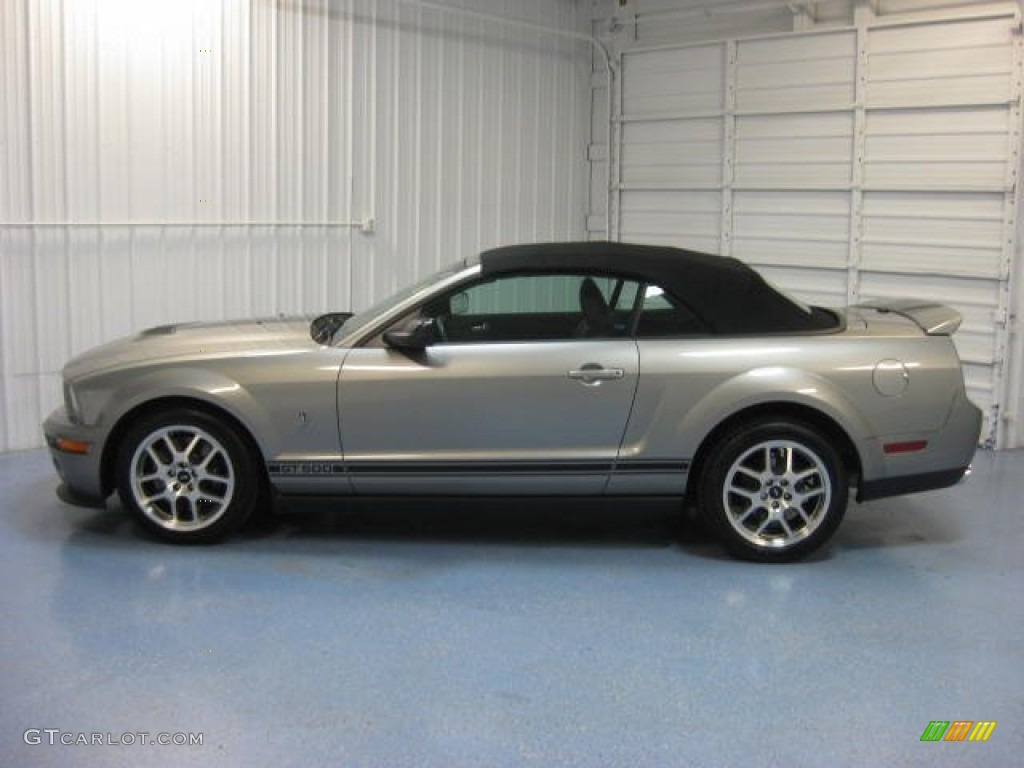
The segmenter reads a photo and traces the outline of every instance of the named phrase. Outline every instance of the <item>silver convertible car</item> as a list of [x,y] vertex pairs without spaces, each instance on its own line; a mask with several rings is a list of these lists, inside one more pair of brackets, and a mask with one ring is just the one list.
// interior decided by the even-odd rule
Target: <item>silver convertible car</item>
[[966,397],[961,366],[951,338],[961,317],[946,306],[910,300],[872,302],[840,311],[804,306],[776,290],[738,260],[663,247],[591,242],[504,247],[453,265],[362,313],[161,326],[92,350],[70,361],[64,369],[65,402],[43,426],[67,499],[101,501],[117,490],[123,505],[146,529],[174,543],[208,542],[225,537],[274,495],[666,495],[688,501],[732,554],[762,561],[789,561],[805,556],[831,538],[844,516],[851,491],[862,500],[952,486],[967,473],[979,436],[982,414]]

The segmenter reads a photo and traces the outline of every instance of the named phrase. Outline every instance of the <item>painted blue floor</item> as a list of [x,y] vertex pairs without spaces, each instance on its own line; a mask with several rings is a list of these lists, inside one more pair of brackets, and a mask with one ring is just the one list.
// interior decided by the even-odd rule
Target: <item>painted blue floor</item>
[[[681,524],[666,502],[362,502],[339,507],[306,504],[276,523],[215,548],[176,548],[146,540],[117,512],[66,507],[52,494],[57,480],[43,451],[0,456],[0,680],[0,765],[437,766],[1002,766],[1019,765],[1024,742],[1024,453],[979,454],[971,481],[948,491],[852,507],[831,548],[814,562],[768,567],[725,559],[697,527]],[[931,720],[995,720],[998,724],[987,743],[922,743],[919,738]],[[117,741],[154,741],[160,733],[202,734],[202,745],[59,745],[82,734]],[[39,729],[40,744],[25,744],[27,729]]]

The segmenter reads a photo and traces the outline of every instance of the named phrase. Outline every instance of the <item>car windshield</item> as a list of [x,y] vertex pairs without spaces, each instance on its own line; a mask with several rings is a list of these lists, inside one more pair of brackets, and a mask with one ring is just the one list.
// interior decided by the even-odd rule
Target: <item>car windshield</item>
[[446,278],[455,274],[466,267],[465,261],[458,261],[447,266],[402,289],[379,302],[349,318],[339,329],[342,336],[347,336],[360,330],[370,323],[377,317],[427,289]]

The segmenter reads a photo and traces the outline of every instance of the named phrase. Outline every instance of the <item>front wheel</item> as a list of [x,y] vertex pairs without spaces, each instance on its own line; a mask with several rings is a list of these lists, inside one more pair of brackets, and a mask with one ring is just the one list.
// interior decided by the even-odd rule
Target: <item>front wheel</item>
[[803,558],[821,546],[831,537],[842,521],[848,502],[848,479],[841,459],[835,450],[818,432],[802,424],[773,420],[753,424],[730,433],[712,449],[700,481],[699,503],[702,516],[730,552],[745,559],[769,562],[787,562]]
[[162,539],[176,543],[206,543],[221,539],[235,530],[251,515],[259,498],[261,485],[257,464],[252,452],[234,429],[205,412],[188,409],[177,409],[144,418],[129,430],[121,444],[117,459],[117,486],[122,503],[142,526]]

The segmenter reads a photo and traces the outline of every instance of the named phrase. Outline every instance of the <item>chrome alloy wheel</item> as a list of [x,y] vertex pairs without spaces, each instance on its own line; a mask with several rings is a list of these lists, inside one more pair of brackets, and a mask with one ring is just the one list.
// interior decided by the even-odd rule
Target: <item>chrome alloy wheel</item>
[[728,469],[722,491],[722,501],[729,523],[742,537],[759,548],[786,548],[810,536],[824,520],[832,500],[832,489],[825,461],[807,446],[791,440],[772,440],[758,443],[740,455]]
[[155,430],[140,441],[130,462],[130,486],[133,499],[149,520],[170,531],[197,531],[208,527],[220,519],[231,502],[235,491],[235,471],[228,453],[222,444],[208,432],[194,425],[170,425]]

